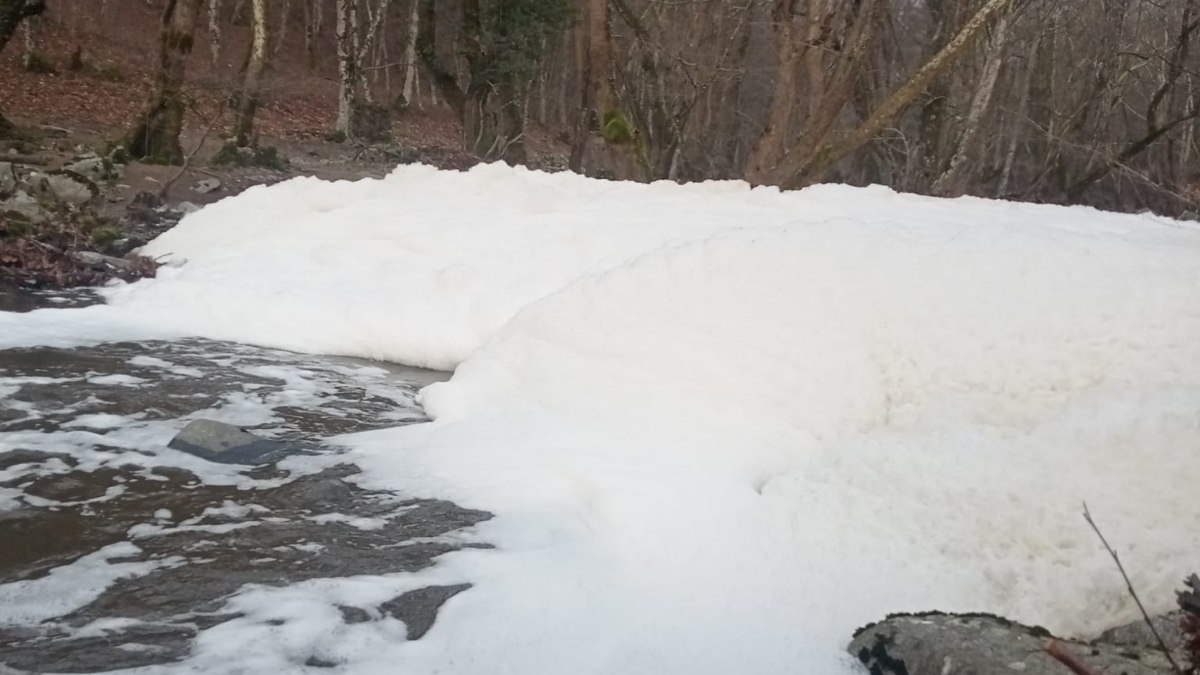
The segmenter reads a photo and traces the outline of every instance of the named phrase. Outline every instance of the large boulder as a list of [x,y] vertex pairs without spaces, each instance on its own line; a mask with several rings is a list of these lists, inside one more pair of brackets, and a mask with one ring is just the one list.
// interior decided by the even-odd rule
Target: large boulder
[[[961,615],[929,613],[912,615],[896,615],[858,630],[848,649],[872,675],[1060,675],[1069,672],[1064,665],[1045,652],[1043,647],[1052,636],[1043,628],[1027,626],[990,615]],[[1126,675],[1166,675],[1174,671],[1160,650],[1135,645],[1120,646],[1100,643],[1090,644],[1062,640],[1058,643],[1097,673],[1122,673]]]
[[294,453],[295,449],[285,443],[261,438],[233,425],[211,420],[201,419],[192,421],[171,440],[168,447],[188,453],[213,462],[232,464],[256,465],[272,462]]

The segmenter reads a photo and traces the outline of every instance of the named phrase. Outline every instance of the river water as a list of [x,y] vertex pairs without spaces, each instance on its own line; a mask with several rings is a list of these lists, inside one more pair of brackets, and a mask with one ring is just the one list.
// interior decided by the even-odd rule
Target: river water
[[[186,657],[198,633],[239,615],[226,602],[247,584],[280,586],[313,579],[393,575],[429,567],[441,554],[466,547],[487,547],[471,536],[471,526],[492,516],[447,502],[364,490],[353,482],[358,470],[336,443],[336,435],[426,421],[415,393],[447,374],[352,359],[308,356],[209,340],[119,342],[78,349],[33,348],[0,351],[0,665],[31,672],[95,672],[170,662]],[[294,453],[272,464],[253,467],[212,463],[166,446],[189,420],[204,418],[238,425],[259,436],[287,442]],[[382,604],[338,606],[345,622],[402,622],[408,639],[418,639],[430,628],[442,603],[467,585],[426,587],[406,592]],[[95,303],[88,292],[33,294],[0,290],[0,307],[9,312]],[[305,665],[336,667],[314,654]]]

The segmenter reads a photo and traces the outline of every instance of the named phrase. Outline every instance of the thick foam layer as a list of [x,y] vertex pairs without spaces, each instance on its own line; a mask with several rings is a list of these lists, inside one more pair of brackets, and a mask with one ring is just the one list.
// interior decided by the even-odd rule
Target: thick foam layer
[[[423,400],[436,423],[344,437],[372,486],[446,498],[498,514],[478,532],[497,549],[454,553],[428,573],[428,583],[472,582],[421,641],[405,644],[378,626],[339,626],[336,611],[315,612],[364,581],[246,592],[237,602],[248,616],[297,612],[271,633],[285,635],[278,650],[253,637],[257,666],[288,667],[302,645],[356,673],[850,673],[841,650],[855,626],[897,610],[988,610],[1080,635],[1133,616],[1121,582],[1079,514],[1085,499],[1121,553],[1143,597],[1169,604],[1173,585],[1200,561],[1200,511],[1193,480],[1200,465],[1200,229],[1164,219],[969,199],[947,201],[833,185],[788,194],[734,183],[633,185],[487,166],[462,174],[409,166],[381,180],[331,184],[305,178],[254,190],[202,210],[150,246],[149,253],[187,261],[153,281],[110,290],[111,307],[0,318],[0,341],[99,339],[124,332],[196,334],[301,350],[376,357],[457,370],[452,381],[425,389]],[[251,648],[245,622],[202,640],[189,666],[224,668]]]

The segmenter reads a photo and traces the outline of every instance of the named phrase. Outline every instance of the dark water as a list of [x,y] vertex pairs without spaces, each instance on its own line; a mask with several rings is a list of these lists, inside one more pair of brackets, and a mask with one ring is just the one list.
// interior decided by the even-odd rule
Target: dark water
[[91,289],[83,288],[60,290],[47,290],[27,289],[0,279],[0,311],[15,312],[28,312],[36,309],[49,308],[64,308],[81,307],[101,303],[103,299]]
[[[358,470],[328,438],[333,435],[425,421],[415,396],[420,387],[445,375],[345,359],[318,358],[221,342],[190,340],[178,342],[118,343],[78,349],[24,349],[0,351],[0,665],[36,672],[91,672],[174,661],[186,656],[197,633],[237,615],[224,609],[227,598],[246,584],[284,585],[308,579],[414,571],[435,564],[438,555],[465,547],[486,546],[465,536],[446,538],[491,516],[434,499],[364,490],[353,482]],[[290,442],[304,453],[278,463],[255,467],[215,465],[165,446],[186,420],[200,417],[235,423],[256,434]],[[442,603],[466,586],[423,588],[374,607],[341,607],[346,623],[399,618],[413,640],[430,628]],[[76,591],[69,572],[122,566],[132,572],[60,607],[52,604],[58,596]],[[27,305],[47,300],[11,295]],[[310,666],[336,666],[312,656]],[[101,631],[94,622],[115,619]]]

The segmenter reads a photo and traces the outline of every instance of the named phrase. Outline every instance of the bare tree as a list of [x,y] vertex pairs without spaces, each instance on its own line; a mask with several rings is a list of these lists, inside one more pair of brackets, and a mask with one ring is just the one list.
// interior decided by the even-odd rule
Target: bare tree
[[159,41],[159,62],[149,103],[134,125],[127,138],[129,153],[136,158],[158,163],[175,164],[182,162],[184,158],[179,139],[186,110],[183,88],[187,59],[193,49],[193,38],[202,0],[168,0],[162,14]]
[[975,35],[983,29],[994,16],[1007,9],[1013,0],[988,0],[951,41],[923,66],[902,86],[893,93],[872,113],[870,117],[842,139],[825,142],[814,151],[783,163],[789,177],[786,184],[791,187],[802,186],[821,179],[834,164],[870,141],[903,110],[912,104],[924,89],[960,55]]
[[252,37],[247,56],[243,67],[242,84],[236,96],[235,144],[239,147],[245,147],[254,144],[253,131],[255,114],[258,107],[261,93],[261,78],[268,61],[269,20],[270,0],[252,0]]
[[221,6],[221,0],[208,0],[208,27],[210,52],[212,64],[215,66],[219,65],[222,40],[222,35],[220,18]]
[[390,0],[374,0],[373,11],[371,0],[365,0],[366,22],[360,21],[360,0],[337,0],[336,33],[339,73],[338,111],[334,129],[348,139],[356,138],[359,134],[356,124],[356,118],[359,111],[370,99],[365,76],[364,63],[374,43],[381,24],[390,4]]
[[946,195],[960,193],[965,188],[961,185],[967,162],[974,141],[981,131],[984,118],[995,92],[1002,62],[1009,21],[1009,16],[1002,16],[999,21],[986,49],[986,62],[976,88],[964,125],[964,129],[958,140],[955,150],[945,171],[933,182],[931,189],[934,193]]

